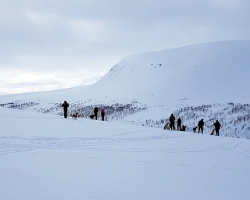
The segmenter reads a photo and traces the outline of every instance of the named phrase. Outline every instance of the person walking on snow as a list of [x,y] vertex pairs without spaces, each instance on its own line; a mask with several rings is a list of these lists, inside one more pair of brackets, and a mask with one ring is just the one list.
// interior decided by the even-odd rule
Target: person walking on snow
[[94,115],[96,118],[97,121],[98,108],[96,106],[94,109]]
[[181,130],[181,121],[180,116],[177,120],[177,130]]
[[216,122],[214,124],[215,128],[216,136],[219,136],[219,130],[221,125],[220,124],[217,119]]
[[204,122],[202,118],[198,123],[198,134],[201,130],[202,135],[203,133]]
[[175,118],[173,114],[171,114],[170,118],[169,116],[170,128],[171,130],[175,130]]
[[62,106],[64,110],[64,118],[67,118],[67,112],[69,105],[65,100],[64,103],[63,102]]
[[103,121],[104,121],[105,112],[104,109],[101,109],[102,122]]

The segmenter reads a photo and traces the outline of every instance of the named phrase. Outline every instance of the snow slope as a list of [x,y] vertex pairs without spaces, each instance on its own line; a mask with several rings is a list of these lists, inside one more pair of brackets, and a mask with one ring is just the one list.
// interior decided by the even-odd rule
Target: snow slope
[[131,199],[151,199],[164,200],[168,199],[203,200],[219,199],[224,200],[248,200],[250,196],[248,184],[250,180],[250,141],[243,139],[227,138],[196,134],[188,132],[166,131],[154,128],[84,119],[73,120],[51,115],[38,114],[33,112],[12,110],[0,108],[1,129],[0,136],[0,156],[1,160],[0,171],[0,199],[9,200],[45,199],[50,200],[69,200],[98,199],[102,200]]
[[[11,108],[26,109],[46,113],[62,115],[61,103],[66,99],[70,104],[69,113],[76,112],[80,112],[80,117],[87,118],[92,111],[92,106],[104,107],[107,111],[107,120],[112,121],[121,121],[136,124],[157,127],[163,127],[171,113],[175,113],[177,117],[185,118],[185,124],[190,129],[197,124],[200,117],[205,117],[206,127],[206,132],[208,135],[211,131],[213,120],[218,119],[224,124],[222,134],[223,136],[246,137],[250,129],[248,125],[250,121],[250,95],[248,87],[250,84],[249,73],[250,75],[250,41],[224,41],[220,42],[214,42],[192,45],[184,47],[154,52],[150,52],[129,56],[123,59],[118,63],[100,80],[94,84],[86,86],[62,90],[36,93],[14,95],[0,96],[0,106],[7,108]],[[182,111],[198,105],[198,112],[194,112],[189,117]],[[212,106],[208,113],[205,114],[199,107],[205,105]],[[231,116],[231,113],[242,106],[244,110],[239,109],[237,113]]]
[[64,99],[72,100],[95,99],[101,101],[117,99],[138,99],[143,102],[153,103],[165,103],[174,100],[188,98],[195,102],[197,98],[212,100],[223,101],[233,100],[245,97],[250,97],[247,87],[250,83],[249,75],[250,73],[250,41],[223,41],[221,42],[213,42],[193,45],[174,49],[170,49],[154,52],[143,53],[126,57],[118,63],[98,82],[89,86],[77,87],[72,89],[68,89],[56,91],[32,93],[24,95],[14,95],[2,96],[1,99],[42,99],[60,101]]
[[[156,52],[143,53],[125,58],[112,68],[110,72],[97,84],[93,86],[99,93],[98,88],[101,84],[106,89],[103,93],[103,97],[106,94],[110,95],[114,94],[123,97],[138,98],[143,100],[150,99],[153,94],[153,101],[164,103],[169,101],[187,98],[192,99],[194,102],[196,98],[201,99],[205,102],[209,100],[227,101],[228,99],[233,100],[237,97],[250,96],[247,88],[250,83],[249,75],[250,73],[250,41],[228,41],[226,42],[219,42],[207,43]],[[119,90],[119,94],[114,93]]]

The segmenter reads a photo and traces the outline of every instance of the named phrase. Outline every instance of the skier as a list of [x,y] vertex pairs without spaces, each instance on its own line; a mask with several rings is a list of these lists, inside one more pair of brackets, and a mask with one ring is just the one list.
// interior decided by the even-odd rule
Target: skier
[[170,118],[169,116],[170,128],[171,130],[175,130],[175,118],[173,114],[171,114]]
[[181,121],[180,116],[177,120],[177,130],[181,130]]
[[105,112],[104,109],[101,109],[102,122],[103,121],[104,121]]
[[96,118],[97,121],[98,108],[96,106],[94,109],[94,115]]
[[67,112],[69,105],[65,100],[63,104],[62,105],[62,106],[64,109],[64,118],[67,118]]
[[216,122],[214,124],[215,128],[216,136],[219,136],[219,130],[221,125],[220,124],[217,119]]
[[201,131],[203,135],[203,132],[204,122],[202,118],[198,123],[198,133]]

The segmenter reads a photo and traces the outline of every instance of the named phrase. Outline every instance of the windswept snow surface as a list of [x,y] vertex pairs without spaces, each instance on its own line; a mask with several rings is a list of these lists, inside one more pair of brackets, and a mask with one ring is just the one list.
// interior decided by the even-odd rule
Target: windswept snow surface
[[86,199],[115,200],[119,199],[168,200],[214,200],[249,200],[250,196],[249,184],[250,180],[250,140],[229,138],[197,134],[188,132],[168,131],[154,128],[84,119],[72,120],[71,118],[65,119],[59,116],[46,115],[31,112],[6,109],[0,109],[1,130],[0,135],[0,156],[1,160],[0,171],[0,199],[7,200],[25,200],[29,199],[44,200],[81,200]]

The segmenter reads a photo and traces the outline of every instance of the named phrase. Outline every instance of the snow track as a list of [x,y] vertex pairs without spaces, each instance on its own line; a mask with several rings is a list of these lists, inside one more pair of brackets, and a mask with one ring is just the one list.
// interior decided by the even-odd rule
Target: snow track
[[248,200],[250,195],[248,184],[250,180],[250,141],[245,139],[238,139],[198,134],[189,132],[167,131],[161,129],[124,124],[81,119],[75,120],[54,116],[34,115],[24,112],[1,110],[0,155],[1,162],[0,169],[0,199],[23,200],[31,199],[42,200],[79,200],[86,199],[109,200],[124,199],[164,200],[168,199],[203,200],[219,199],[224,200]]

